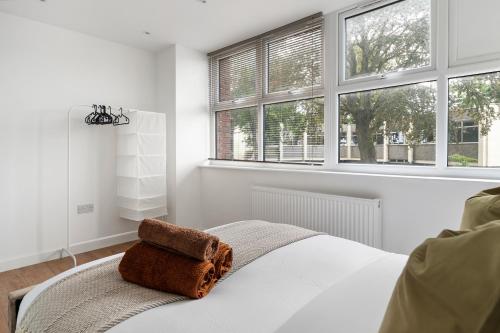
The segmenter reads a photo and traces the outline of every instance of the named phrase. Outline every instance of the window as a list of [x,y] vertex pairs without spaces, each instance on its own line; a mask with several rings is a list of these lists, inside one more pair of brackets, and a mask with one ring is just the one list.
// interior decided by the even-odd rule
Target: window
[[479,125],[472,120],[452,120],[449,124],[449,139],[450,143],[460,144],[461,143],[473,143],[477,144],[479,141]]
[[490,73],[449,79],[448,147],[448,165],[466,167],[500,167],[500,72]]
[[238,109],[224,111],[220,111],[216,112],[216,133],[217,159],[228,160],[257,160],[258,156],[257,145],[257,109],[254,107]]
[[322,49],[323,41],[322,27],[320,26],[271,42],[267,44],[268,66],[268,92],[271,93],[288,91],[292,93],[305,88],[319,87],[322,85],[323,59]]
[[[429,176],[498,178],[500,163],[500,56],[497,45],[474,41],[482,30],[462,21],[468,14],[458,3],[436,0],[360,0],[361,3],[327,17],[331,44],[325,49],[323,18],[319,14],[210,54],[211,111],[214,136],[212,156],[216,159],[318,165],[337,171]],[[484,5],[475,16],[494,9]],[[325,82],[330,83],[329,95],[325,96]],[[324,59],[329,60],[326,72]]]
[[[339,142],[339,162],[374,163],[389,163],[427,165],[435,163],[435,153],[434,140],[436,128],[436,82],[425,82],[410,85],[342,94],[339,99],[339,125],[340,137],[346,137]],[[352,140],[354,135],[357,140]]]
[[383,5],[367,11],[361,11],[357,9],[348,13],[343,16],[344,43],[341,58],[343,62],[343,80],[349,80],[363,78],[376,77],[388,73],[413,70],[428,69],[431,65],[431,0],[406,0],[394,2],[387,2]]
[[237,160],[284,163],[323,164],[324,158],[323,43],[323,19],[321,14],[317,14],[271,32],[209,54],[210,62],[210,80],[211,112],[214,117],[215,127],[215,147],[214,158],[222,160]]
[[[424,72],[432,70],[432,0],[404,0],[400,1],[379,1],[371,5],[361,6],[340,15],[342,50],[339,73],[343,92],[338,94],[338,124],[339,128],[338,163],[418,165],[434,165],[436,161],[436,149],[435,145],[437,112],[437,84],[435,80],[417,81],[410,84],[402,83],[416,71]],[[367,80],[373,80],[372,89],[368,90],[361,85]],[[388,75],[398,71],[398,76]]]
[[236,101],[239,99],[247,98],[256,95],[256,49],[254,48],[218,60],[219,78],[218,83],[219,81],[219,102],[232,101]]
[[316,98],[316,99],[279,103],[266,105],[264,109],[264,161],[296,163],[316,163],[324,161],[324,103],[323,98]]

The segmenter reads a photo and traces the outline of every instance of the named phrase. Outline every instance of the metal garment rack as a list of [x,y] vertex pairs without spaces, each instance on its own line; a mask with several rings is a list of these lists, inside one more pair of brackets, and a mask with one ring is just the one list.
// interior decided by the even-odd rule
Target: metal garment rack
[[[71,121],[71,115],[73,111],[79,108],[86,108],[93,109],[93,105],[78,105],[70,107],[67,113],[68,122],[67,141],[67,228],[66,247],[60,250],[60,257],[63,258],[65,253],[71,258],[73,263],[73,267],[77,267],[77,262],[76,257],[71,251],[70,234],[70,230],[71,222],[70,224],[71,214],[70,202],[71,190],[71,184],[70,180],[71,174]],[[130,109],[122,109],[125,111],[130,111]]]

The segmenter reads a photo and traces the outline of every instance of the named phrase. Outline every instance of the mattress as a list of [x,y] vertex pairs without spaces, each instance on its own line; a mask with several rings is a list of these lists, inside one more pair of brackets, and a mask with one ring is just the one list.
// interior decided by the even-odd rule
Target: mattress
[[[340,333],[377,332],[396,281],[407,260],[407,256],[390,253],[347,240],[326,235],[321,235],[296,242],[276,250],[247,265],[216,286],[208,296],[199,300],[187,300],[155,308],[137,315],[112,328],[109,332],[214,332],[241,333],[270,332],[323,332],[330,331]],[[34,299],[50,285],[70,274],[122,255],[118,254],[79,266],[56,276],[39,285],[26,295],[21,304],[18,319],[18,323]]]

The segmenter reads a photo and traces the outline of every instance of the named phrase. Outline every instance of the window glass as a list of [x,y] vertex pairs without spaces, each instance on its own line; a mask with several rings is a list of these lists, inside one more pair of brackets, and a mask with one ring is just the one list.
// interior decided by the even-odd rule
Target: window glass
[[231,101],[256,95],[256,49],[251,49],[246,51],[245,51],[219,60],[219,102]]
[[448,165],[466,167],[500,167],[500,72],[491,73],[449,79],[449,108],[448,131]]
[[431,165],[435,164],[436,97],[436,83],[432,81],[417,84],[344,94],[340,96],[339,102],[340,120],[339,119],[341,138],[344,137],[339,146],[339,161],[345,163],[370,163]]
[[431,65],[431,0],[404,0],[378,8],[374,10],[353,16],[345,19],[345,80],[399,71],[422,68]]
[[264,153],[265,161],[295,163],[322,163],[324,160],[324,98],[316,98],[313,99],[279,103],[264,106]]
[[322,75],[322,56],[323,40],[322,27],[316,27],[316,28],[277,40],[269,43],[267,47],[268,55],[268,93],[283,91],[287,91],[321,85]]
[[216,112],[216,153],[217,159],[228,160],[257,160],[258,155],[257,146],[257,107],[250,107],[248,108],[236,109],[232,110]]

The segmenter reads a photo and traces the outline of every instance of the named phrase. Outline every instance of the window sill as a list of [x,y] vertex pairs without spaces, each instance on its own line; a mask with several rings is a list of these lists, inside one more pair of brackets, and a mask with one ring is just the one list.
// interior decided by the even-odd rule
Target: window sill
[[496,169],[475,168],[471,170],[467,168],[456,167],[440,170],[436,167],[422,166],[375,165],[365,165],[359,164],[343,165],[339,164],[336,169],[328,168],[325,166],[316,166],[285,164],[279,164],[259,162],[226,161],[214,160],[208,160],[199,166],[202,168],[252,171],[285,172],[312,174],[359,176],[396,178],[434,180],[453,181],[482,182],[487,182],[500,183],[500,170]]

